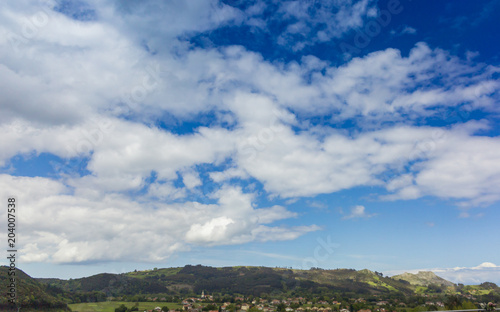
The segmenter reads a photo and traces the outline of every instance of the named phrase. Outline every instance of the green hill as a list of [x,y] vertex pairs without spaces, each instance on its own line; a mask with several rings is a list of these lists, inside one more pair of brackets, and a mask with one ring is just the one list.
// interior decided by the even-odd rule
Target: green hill
[[326,270],[319,269],[305,270],[296,270],[279,268],[257,267],[232,267],[216,268],[199,265],[195,266],[188,265],[181,268],[158,269],[145,271],[137,271],[124,274],[100,274],[84,278],[70,280],[46,279],[39,279],[40,282],[73,294],[93,292],[103,293],[107,296],[117,297],[126,295],[149,294],[183,295],[190,293],[199,293],[203,290],[211,293],[252,295],[259,296],[272,293],[278,295],[292,292],[304,294],[339,293],[374,294],[394,293],[407,294],[414,294],[415,287],[406,282],[389,278],[368,270],[357,271],[348,269]]
[[[20,306],[22,311],[69,311],[69,309],[64,301],[50,293],[50,291],[47,286],[37,281],[19,269],[16,269],[15,273],[16,283],[16,301],[19,308]],[[7,291],[10,287],[10,283],[8,272],[9,268],[6,266],[0,266],[0,287],[2,291],[0,294],[0,311],[8,311],[14,309],[14,306],[8,301],[9,299]]]
[[391,277],[394,279],[408,281],[411,285],[424,286],[437,285],[446,287],[450,287],[454,286],[454,284],[436,275],[432,272],[428,271],[421,271],[416,274],[409,273],[405,273]]
[[183,267],[137,271],[120,274],[111,274],[105,273],[83,278],[67,280],[57,279],[38,279],[39,284],[43,284],[48,292],[74,303],[103,301],[110,297],[120,298],[124,300],[143,301],[149,297],[168,298],[193,296],[205,291],[206,293],[233,296],[237,295],[267,297],[289,297],[293,296],[357,298],[361,297],[402,299],[412,297],[423,297],[414,295],[423,293],[427,296],[436,294],[451,295],[459,293],[484,295],[500,293],[498,287],[490,282],[472,287],[454,284],[437,276],[431,272],[407,273],[392,277],[383,276],[383,274],[365,269],[357,271],[352,269],[325,270],[316,268],[308,270],[245,266],[217,268],[199,265],[187,265]]
[[104,298],[112,296],[131,295],[142,293],[162,293],[166,291],[166,287],[161,281],[156,280],[136,278],[123,274],[115,274],[103,273],[88,277],[68,280],[56,279],[38,279],[38,281],[51,287],[59,289],[71,296],[71,294],[78,294],[78,296],[73,295],[74,301],[79,302],[90,302],[101,301],[100,298]]

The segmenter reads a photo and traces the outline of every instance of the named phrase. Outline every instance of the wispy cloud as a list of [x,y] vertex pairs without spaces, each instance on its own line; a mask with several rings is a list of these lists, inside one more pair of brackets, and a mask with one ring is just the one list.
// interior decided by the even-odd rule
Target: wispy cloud
[[400,32],[403,34],[416,34],[417,32],[418,31],[414,28],[409,26],[405,26],[405,28]]
[[483,212],[475,213],[471,213],[471,211],[461,211],[458,217],[461,218],[465,219],[468,218],[480,218],[484,216],[484,214]]
[[391,33],[394,36],[401,36],[406,34],[413,35],[417,34],[417,29],[407,25],[403,26],[405,27],[399,28],[397,29],[399,30],[391,30],[390,34]]
[[299,257],[287,255],[282,254],[270,253],[256,251],[248,250],[242,250],[241,252],[252,254],[265,257],[276,259],[281,259],[290,260],[298,262],[304,261],[302,260],[304,259]]
[[353,219],[366,218],[370,218],[376,215],[375,213],[370,214],[365,211],[366,210],[364,206],[360,205],[359,205],[352,207],[350,210],[350,214],[343,217],[343,219]]

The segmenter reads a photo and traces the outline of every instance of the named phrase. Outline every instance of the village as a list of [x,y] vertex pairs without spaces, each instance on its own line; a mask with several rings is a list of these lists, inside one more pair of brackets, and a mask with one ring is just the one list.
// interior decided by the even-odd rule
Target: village
[[[384,312],[407,311],[408,304],[397,299],[388,299],[368,300],[361,298],[351,298],[347,300],[320,300],[317,298],[310,300],[302,297],[286,298],[282,299],[246,298],[239,296],[232,298],[231,302],[215,303],[212,295],[206,295],[203,291],[200,297],[191,297],[181,300],[182,308],[165,310],[160,307],[143,312],[180,312],[178,311],[190,312],[296,312]],[[430,295],[423,294],[419,306],[421,311],[443,310],[446,304]],[[475,300],[476,298],[470,295],[465,295],[463,299],[470,300]],[[160,300],[164,298],[147,298],[153,301]],[[410,312],[415,309],[409,309]]]

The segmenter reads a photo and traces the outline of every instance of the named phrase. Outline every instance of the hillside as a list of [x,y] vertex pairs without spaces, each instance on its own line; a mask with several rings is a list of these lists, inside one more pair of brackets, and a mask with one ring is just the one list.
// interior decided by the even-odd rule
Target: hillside
[[408,282],[413,285],[420,286],[425,286],[427,287],[431,285],[438,285],[444,287],[450,287],[454,286],[454,284],[436,275],[432,272],[428,271],[421,271],[416,274],[409,273],[405,273],[391,277],[394,279],[399,280],[404,280]]
[[[23,311],[40,311],[44,310],[51,311],[69,311],[69,309],[65,303],[49,292],[47,286],[37,281],[19,269],[16,269],[16,279],[17,293],[16,291],[18,307],[21,307]],[[8,311],[13,307],[8,301],[7,291],[10,283],[8,273],[8,266],[0,266],[0,287],[2,291],[0,294],[0,311]]]
[[286,298],[295,297],[312,298],[341,298],[345,301],[354,298],[370,298],[372,304],[381,298],[403,302],[416,306],[424,304],[431,297],[441,296],[441,300],[445,300],[444,295],[454,299],[457,294],[461,294],[460,300],[450,301],[449,307],[460,306],[462,300],[474,299],[470,295],[485,296],[481,300],[495,302],[500,294],[500,289],[494,283],[485,283],[472,286],[456,285],[429,272],[420,272],[416,274],[403,274],[392,277],[368,270],[339,269],[331,270],[317,269],[303,270],[262,267],[215,267],[187,265],[183,267],[158,269],[116,274],[103,273],[83,278],[66,280],[58,279],[37,279],[38,285],[43,284],[47,292],[73,303],[107,301],[110,297],[130,302],[147,301],[155,297],[176,302],[188,297],[196,297],[203,292],[212,294],[220,300],[226,302],[237,296],[270,298]]
[[88,277],[68,280],[43,278],[38,280],[39,282],[61,290],[67,294],[66,296],[73,294],[79,294],[77,302],[88,302],[101,301],[101,299],[111,296],[130,295],[141,293],[160,293],[165,292],[166,288],[161,281],[147,279],[134,278],[124,274],[113,274],[103,273]]
[[381,274],[366,270],[357,271],[349,269],[325,270],[321,269],[301,270],[261,267],[228,267],[220,268],[188,265],[181,268],[158,269],[120,274],[100,274],[84,278],[70,280],[48,279],[39,279],[40,282],[72,294],[90,293],[92,292],[110,297],[115,297],[127,295],[148,294],[184,295],[190,293],[201,293],[202,290],[230,295],[237,294],[260,296],[266,294],[284,295],[291,292],[307,295],[326,293],[381,294],[398,294],[405,295],[415,293],[416,287],[407,281],[385,277]]

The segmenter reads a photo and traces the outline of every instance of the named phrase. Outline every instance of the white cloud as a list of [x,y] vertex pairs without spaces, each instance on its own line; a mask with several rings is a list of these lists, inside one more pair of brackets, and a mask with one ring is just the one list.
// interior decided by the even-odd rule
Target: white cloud
[[185,186],[189,189],[195,188],[196,187],[202,185],[202,182],[199,176],[195,171],[191,170],[190,171],[183,173],[183,182]]
[[161,183],[156,182],[149,185],[148,190],[147,196],[149,197],[156,198],[160,200],[173,200],[185,198],[187,194],[185,189],[174,187],[173,183],[169,182]]
[[[415,172],[410,176],[404,176],[404,183],[394,181],[388,184],[390,190],[396,191],[397,195],[392,198],[411,198],[413,193],[408,190],[417,190],[418,197],[428,195],[457,199],[467,199],[470,205],[488,204],[500,200],[497,188],[500,183],[500,167],[498,163],[500,156],[500,142],[497,138],[470,136],[471,132],[458,129],[452,131],[444,132],[434,139],[429,140],[415,153],[425,157],[427,161],[415,165]],[[395,180],[400,181],[401,177]]]
[[414,28],[409,26],[404,26],[406,27],[402,30],[402,34],[416,34],[417,32],[418,31]]
[[405,25],[404,28],[401,29],[397,31],[396,30],[392,30],[391,33],[392,35],[399,36],[407,34],[413,35],[417,33],[417,30],[411,26]]
[[288,211],[283,207],[253,209],[253,196],[229,186],[219,190],[215,197],[218,203],[210,205],[191,202],[175,204],[166,204],[156,201],[136,202],[122,195],[109,194],[95,200],[70,194],[71,190],[59,182],[44,178],[12,177],[8,175],[0,175],[1,196],[16,195],[19,203],[18,215],[23,229],[22,261],[27,263],[42,261],[59,263],[97,261],[159,261],[177,252],[188,250],[192,244],[208,244],[212,245],[235,244],[253,241],[284,240],[293,239],[308,232],[318,230],[318,226],[307,226],[286,228],[270,225],[274,221],[294,217],[294,213]]
[[188,242],[203,243],[211,243],[215,241],[219,241],[223,239],[227,234],[228,226],[235,223],[232,219],[224,216],[210,220],[204,224],[195,224],[191,225],[190,229],[186,234],[186,239]]
[[344,216],[343,219],[349,219],[366,218],[370,218],[376,215],[377,214],[370,214],[366,213],[365,208],[365,207],[361,205],[358,205],[351,208],[350,211],[349,215]]
[[283,20],[299,21],[289,25],[281,34],[278,41],[282,45],[288,46],[291,45],[293,50],[300,50],[307,46],[318,42],[322,42],[340,38],[350,30],[362,27],[366,20],[375,16],[376,10],[374,5],[374,1],[369,0],[351,1],[329,1],[313,2],[300,0],[298,1],[284,1],[280,3],[277,16]]
[[[191,1],[183,2],[148,1],[142,4],[89,3],[97,10],[98,20],[81,22],[29,1],[8,3],[0,14],[0,31],[9,35],[0,37],[0,81],[4,89],[0,101],[0,165],[5,166],[15,155],[32,156],[47,152],[63,159],[57,180],[0,176],[5,189],[26,198],[26,224],[30,226],[25,249],[26,261],[53,261],[60,262],[129,259],[138,254],[152,252],[148,260],[161,259],[175,252],[187,249],[190,243],[218,245],[294,238],[319,228],[310,225],[286,228],[273,226],[272,222],[297,216],[284,207],[256,208],[252,196],[229,184],[232,179],[256,180],[262,184],[267,195],[294,199],[368,185],[385,186],[390,194],[385,199],[412,199],[428,195],[462,201],[466,205],[488,204],[499,200],[500,170],[499,138],[477,135],[488,128],[484,121],[445,129],[397,124],[408,121],[407,116],[430,116],[444,108],[468,105],[460,114],[472,109],[497,111],[499,81],[493,78],[498,68],[463,60],[419,42],[406,57],[393,48],[375,52],[337,67],[313,56],[304,56],[300,62],[268,62],[259,54],[234,46],[217,49],[195,48],[186,43],[186,37],[225,25],[244,23],[246,13],[257,21],[266,8],[262,1],[243,12],[215,1]],[[364,0],[353,3],[349,1],[325,1],[312,16],[305,14],[313,3],[285,1],[279,4],[281,15],[298,20],[282,37],[286,44],[289,35],[300,36],[324,24],[323,33],[312,40],[329,40],[363,24],[363,20],[374,15],[372,2]],[[211,111],[216,117],[186,134],[181,135],[157,126],[157,122],[170,117],[184,121]],[[190,197],[203,183],[197,166],[206,164],[222,167],[206,173],[220,189],[212,194],[215,205],[192,202]],[[355,132],[310,123],[307,118],[325,115],[334,123],[356,118],[360,124]],[[32,35],[25,35],[26,20],[44,11],[49,17]],[[69,168],[76,158],[89,173],[81,177],[80,170]],[[139,250],[127,249],[123,242],[135,242]],[[362,208],[352,212],[359,216],[369,216]],[[176,187],[174,181],[180,177],[186,187]],[[88,236],[89,229],[98,234],[95,240]],[[390,171],[396,173],[388,179],[380,178]],[[309,43],[293,39],[300,45]]]

